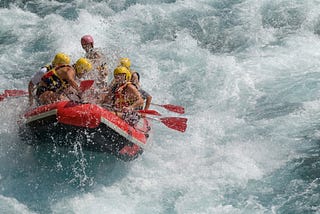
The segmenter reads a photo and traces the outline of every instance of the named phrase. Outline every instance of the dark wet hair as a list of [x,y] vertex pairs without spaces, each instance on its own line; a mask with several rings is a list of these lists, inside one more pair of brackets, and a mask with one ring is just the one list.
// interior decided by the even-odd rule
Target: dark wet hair
[[138,80],[140,83],[140,74],[138,72],[134,72],[137,74]]

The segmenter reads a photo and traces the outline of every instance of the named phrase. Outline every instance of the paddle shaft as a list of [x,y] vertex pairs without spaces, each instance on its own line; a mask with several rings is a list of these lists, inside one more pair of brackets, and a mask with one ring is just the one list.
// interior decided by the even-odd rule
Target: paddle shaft
[[[147,109],[149,110],[133,110],[136,112],[142,114],[148,114],[157,116],[161,116],[161,114],[155,110],[151,110]],[[111,105],[107,105],[106,104],[102,105],[103,107],[113,109],[111,110],[122,112],[122,109],[116,108]]]
[[[157,121],[162,123],[169,128],[182,132],[185,132],[187,127],[187,118],[175,117],[164,117],[156,118],[148,116],[143,115],[146,114],[148,114],[157,116],[161,116],[161,114],[154,110],[137,110],[136,112],[149,119]],[[105,107],[108,107],[113,109],[117,111],[121,111],[121,109],[116,109],[111,106],[112,105],[105,105]]]

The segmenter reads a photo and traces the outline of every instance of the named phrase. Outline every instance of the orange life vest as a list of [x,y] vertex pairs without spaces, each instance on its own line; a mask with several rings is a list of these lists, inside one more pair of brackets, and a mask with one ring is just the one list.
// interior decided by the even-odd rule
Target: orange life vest
[[125,91],[128,85],[132,84],[131,82],[127,82],[121,86],[115,91],[114,102],[114,107],[117,109],[122,109],[123,107],[127,107],[133,104],[136,100],[130,100],[126,95]]

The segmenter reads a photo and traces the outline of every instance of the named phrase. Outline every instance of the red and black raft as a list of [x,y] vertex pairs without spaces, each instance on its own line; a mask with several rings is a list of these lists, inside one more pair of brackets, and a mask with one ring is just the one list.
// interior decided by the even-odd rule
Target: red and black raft
[[67,101],[60,101],[55,103],[38,107],[25,113],[24,117],[23,136],[34,142],[44,142],[53,141],[57,144],[63,146],[70,146],[70,142],[80,142],[83,149],[99,152],[108,152],[125,161],[129,161],[138,157],[142,152],[147,143],[148,135],[150,128],[148,121],[142,117],[139,122],[133,127],[110,111],[94,104],[84,104]]

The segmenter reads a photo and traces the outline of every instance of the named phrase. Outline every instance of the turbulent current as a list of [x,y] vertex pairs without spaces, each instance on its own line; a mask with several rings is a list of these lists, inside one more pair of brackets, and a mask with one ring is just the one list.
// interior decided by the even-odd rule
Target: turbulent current
[[[50,62],[57,52],[64,52],[70,55],[73,62],[85,54],[80,43],[81,35],[90,34],[95,38],[95,46],[103,50],[107,57],[110,70],[114,69],[119,57],[130,57],[133,69],[140,72],[142,87],[152,95],[154,103],[180,105],[185,107],[189,125],[185,133],[176,132],[160,123],[154,122],[148,146],[139,158],[131,162],[123,162],[107,154],[84,151],[76,141],[72,148],[62,148],[48,145],[38,146],[29,145],[19,138],[18,120],[28,106],[27,96],[0,101],[0,213],[64,213],[176,214],[249,213],[320,213],[320,5],[320,1],[316,0],[110,0],[65,0],[53,1],[35,0],[0,0],[0,89],[26,89],[31,75],[42,66]],[[166,116],[177,115],[157,106],[151,107]]]

